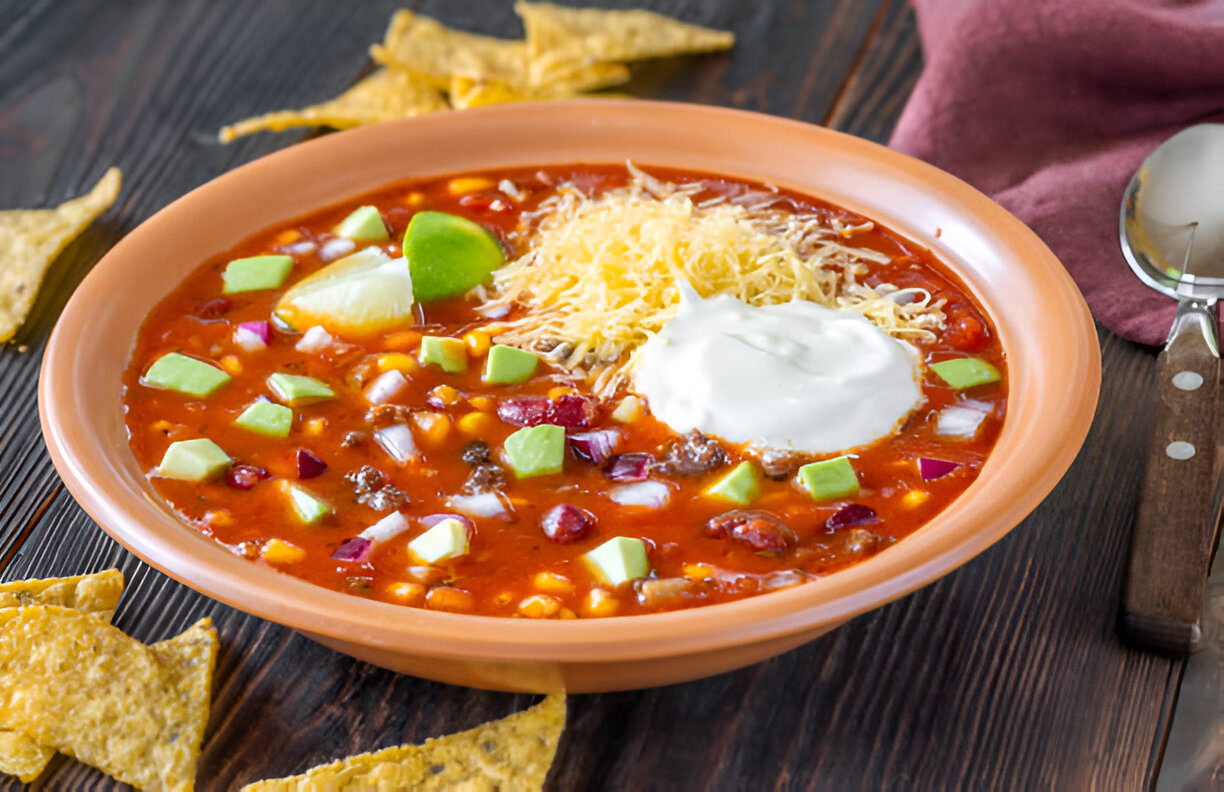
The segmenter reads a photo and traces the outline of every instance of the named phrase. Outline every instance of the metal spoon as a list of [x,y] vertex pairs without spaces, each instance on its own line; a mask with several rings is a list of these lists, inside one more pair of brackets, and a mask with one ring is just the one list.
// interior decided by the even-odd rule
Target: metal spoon
[[1200,646],[1210,544],[1220,364],[1217,331],[1217,300],[1224,295],[1224,124],[1203,124],[1185,129],[1158,147],[1143,163],[1126,190],[1120,214],[1120,237],[1124,255],[1137,276],[1151,287],[1178,300],[1178,309],[1165,347],[1158,357],[1158,397],[1151,419],[1152,431],[1133,532],[1122,609],[1122,632],[1143,644],[1176,651],[1194,651]]

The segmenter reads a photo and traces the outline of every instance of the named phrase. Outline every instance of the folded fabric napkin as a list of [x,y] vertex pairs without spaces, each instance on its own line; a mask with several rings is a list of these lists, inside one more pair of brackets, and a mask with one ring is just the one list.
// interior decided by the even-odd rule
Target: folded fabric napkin
[[1136,0],[913,0],[927,63],[889,145],[955,174],[991,196],[1025,222],[1046,242],[1074,277],[1096,319],[1116,333],[1144,344],[1163,344],[1173,318],[1175,302],[1145,286],[1129,271],[1118,244],[1118,212],[1124,189],[1137,167],[1157,145],[1184,127],[1201,122],[1224,122],[1224,0],[1189,2],[1140,2]]

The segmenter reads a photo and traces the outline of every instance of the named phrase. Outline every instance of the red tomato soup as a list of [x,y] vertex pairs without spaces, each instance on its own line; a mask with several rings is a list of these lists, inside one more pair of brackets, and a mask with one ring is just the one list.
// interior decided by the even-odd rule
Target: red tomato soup
[[[858,283],[873,294],[900,291],[899,306],[920,298],[937,316],[934,324],[910,337],[918,400],[890,434],[852,448],[814,453],[734,442],[697,428],[675,431],[652,414],[648,397],[635,397],[631,379],[591,385],[589,359],[576,366],[558,340],[499,345],[498,326],[532,312],[529,299],[491,315],[478,311],[496,297],[479,249],[513,261],[526,254],[558,191],[580,191],[588,200],[625,188],[635,174],[623,166],[581,165],[508,170],[402,183],[266,230],[196,268],[146,319],[124,376],[126,421],[133,451],[155,489],[190,527],[242,557],[339,592],[411,606],[494,616],[579,618],[650,613],[736,600],[826,576],[885,550],[933,518],[972,483],[996,440],[1006,410],[1006,358],[988,317],[962,284],[925,249],[870,221],[816,199],[714,176],[651,168],[651,176],[682,192],[694,207],[767,203],[772,211],[815,219],[866,256],[858,265]],[[453,232],[458,258],[408,262],[418,300],[396,303],[394,291],[405,283],[404,251],[425,258]],[[423,212],[446,213],[480,227],[432,215],[441,243],[423,237],[418,250],[404,240],[409,223]],[[348,312],[345,324],[316,319],[331,310]],[[348,259],[373,246],[367,263]]]

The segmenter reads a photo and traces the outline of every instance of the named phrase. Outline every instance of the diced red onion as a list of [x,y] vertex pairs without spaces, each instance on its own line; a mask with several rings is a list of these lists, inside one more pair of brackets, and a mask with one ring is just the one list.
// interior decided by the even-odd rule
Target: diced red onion
[[377,543],[386,541],[406,531],[411,526],[406,518],[401,512],[392,512],[360,532],[357,537]]
[[609,497],[615,502],[624,506],[642,506],[654,508],[659,508],[666,505],[670,498],[670,490],[667,485],[656,481],[642,481],[616,487],[609,491]]
[[919,472],[924,481],[928,481],[941,478],[950,474],[960,467],[959,463],[946,460],[930,458],[919,458],[917,463]]
[[332,559],[341,561],[360,562],[365,561],[373,546],[372,540],[359,536],[347,539],[339,545],[331,555]]
[[595,519],[589,513],[570,504],[560,504],[548,510],[541,519],[541,528],[546,537],[551,541],[558,543],[567,543],[579,540],[589,534],[595,528]]
[[654,459],[651,454],[635,452],[614,456],[606,471],[606,475],[614,481],[643,481],[647,479],[650,465]]
[[306,331],[295,345],[296,350],[304,353],[315,354],[322,352],[333,345],[335,339],[322,327],[317,325],[311,327]]
[[469,495],[455,495],[448,498],[448,505],[458,512],[473,517],[497,517],[508,518],[510,514],[501,498],[494,491]]
[[547,398],[543,397],[506,398],[499,402],[497,408],[498,417],[506,423],[516,426],[535,426],[546,422],[552,408],[552,402]]
[[314,478],[323,474],[328,468],[327,464],[309,451],[304,449],[298,449],[296,453],[296,460],[299,480],[304,480]]
[[234,342],[245,351],[252,352],[265,348],[270,344],[271,336],[271,329],[269,323],[264,321],[248,322],[239,324],[234,333]]
[[940,436],[970,439],[976,436],[981,424],[986,418],[988,413],[975,408],[959,405],[944,407],[938,414],[935,433]]
[[620,433],[614,429],[607,429],[573,434],[568,436],[569,445],[576,455],[581,458],[599,465],[603,464],[612,454],[620,438]]
[[590,397],[572,394],[560,395],[555,401],[551,418],[548,422],[562,426],[568,429],[587,427],[595,416],[595,400]]
[[560,425],[568,429],[586,428],[595,417],[595,400],[590,397],[571,394],[565,394],[555,400],[544,397],[527,397],[502,399],[498,404],[497,413],[501,420],[514,426],[534,426],[544,424]]
[[374,438],[379,445],[396,461],[402,465],[417,456],[415,440],[411,430],[406,424],[395,424],[375,431]]
[[243,464],[235,464],[230,467],[226,474],[226,484],[232,488],[242,490],[248,490],[255,486],[258,482],[268,477],[268,473],[259,467]]
[[292,256],[303,255],[312,252],[317,248],[317,244],[313,241],[309,240],[302,240],[291,244],[279,247],[279,252]]
[[426,529],[431,528],[440,523],[446,520],[454,520],[463,525],[469,538],[473,537],[475,533],[475,526],[472,521],[462,514],[448,513],[442,513],[423,516],[420,520],[421,524]]
[[366,391],[365,395],[367,400],[373,404],[382,404],[394,398],[408,385],[408,381],[401,372],[395,369],[390,369],[376,378]]
[[826,528],[830,530],[836,530],[853,526],[879,522],[879,518],[875,510],[863,504],[852,503],[842,507],[826,521]]
[[325,242],[319,250],[318,257],[325,262],[329,262],[342,257],[354,251],[356,247],[356,243],[352,240],[344,237],[336,237]]

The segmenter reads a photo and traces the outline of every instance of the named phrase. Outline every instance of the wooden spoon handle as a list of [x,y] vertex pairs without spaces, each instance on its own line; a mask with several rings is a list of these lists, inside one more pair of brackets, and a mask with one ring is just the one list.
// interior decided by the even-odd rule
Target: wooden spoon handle
[[1202,635],[1200,620],[1205,598],[1211,534],[1211,510],[1215,485],[1213,471],[1216,443],[1219,372],[1215,303],[1182,299],[1168,344],[1157,358],[1158,396],[1152,419],[1152,432],[1132,536],[1122,612],[1123,633],[1137,642],[1172,651],[1188,652],[1198,649]]

